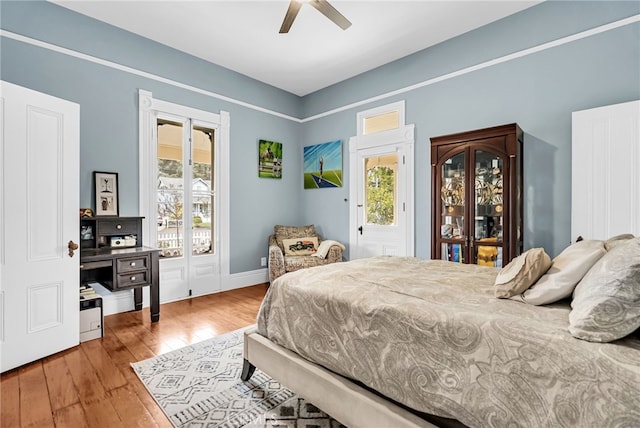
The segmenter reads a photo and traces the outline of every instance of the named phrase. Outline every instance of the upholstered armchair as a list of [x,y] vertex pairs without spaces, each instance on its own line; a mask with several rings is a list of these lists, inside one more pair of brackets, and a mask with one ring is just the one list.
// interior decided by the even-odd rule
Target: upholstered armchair
[[322,246],[323,238],[317,233],[314,225],[300,226],[291,226],[275,225],[273,234],[269,236],[269,281],[272,282],[277,278],[285,273],[305,268],[333,263],[342,261],[343,245],[335,241],[327,241]]

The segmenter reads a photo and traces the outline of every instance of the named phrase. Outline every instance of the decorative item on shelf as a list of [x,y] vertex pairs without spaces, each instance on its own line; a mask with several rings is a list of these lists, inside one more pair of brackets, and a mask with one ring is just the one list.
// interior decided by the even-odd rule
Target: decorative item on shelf
[[90,225],[82,225],[81,227],[81,231],[80,235],[82,240],[90,240],[94,238],[93,231],[93,227]]
[[93,217],[93,210],[90,208],[80,208],[79,212],[80,216],[80,218],[89,218]]
[[450,216],[463,216],[464,214],[464,206],[460,205],[452,205],[448,206],[445,206],[444,211],[445,209],[445,215]]
[[441,193],[441,197],[443,202],[447,205],[456,205],[460,206],[464,204],[465,191],[464,187],[464,183],[459,178],[455,179],[447,180],[448,182],[442,186]]
[[111,172],[102,172],[94,171],[95,199],[96,216],[119,216],[118,195],[118,174]]

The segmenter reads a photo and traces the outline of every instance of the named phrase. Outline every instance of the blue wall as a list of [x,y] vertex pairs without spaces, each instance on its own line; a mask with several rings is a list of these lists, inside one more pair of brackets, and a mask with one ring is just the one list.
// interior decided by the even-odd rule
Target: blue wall
[[[640,2],[562,2],[547,2],[309,95],[303,98],[303,117],[310,117],[356,103],[363,105],[305,123],[302,143],[306,145],[342,138],[345,142],[356,133],[356,112],[402,99],[406,99],[406,122],[416,124],[415,171],[415,228],[416,256],[430,258],[431,215],[430,137],[515,122],[519,124],[525,133],[524,162],[524,217],[524,248],[542,247],[554,257],[570,243],[571,189],[571,113],[578,110],[640,99],[640,23],[637,22],[419,88],[372,103],[361,103],[370,98],[396,91],[488,61],[531,48],[640,13]],[[339,190],[305,190],[302,201],[306,222],[324,224],[337,239],[347,242],[349,236],[348,207],[342,200],[348,196],[348,188]],[[344,166],[348,166],[348,150],[345,146]]]
[[[259,258],[266,255],[266,238],[274,224],[316,223],[324,235],[347,243],[348,231],[348,139],[356,133],[356,111],[406,99],[407,122],[416,124],[415,176],[416,208],[416,252],[419,257],[430,257],[430,176],[429,137],[517,121],[525,133],[525,247],[543,246],[553,256],[570,242],[571,112],[640,98],[640,26],[637,22],[371,103],[367,99],[586,30],[640,13],[640,2],[546,2],[522,12],[302,98],[47,2],[1,2],[0,23],[2,29],[157,75],[295,118],[305,118],[364,100],[363,105],[302,123],[145,77],[112,68],[7,37],[0,38],[0,78],[81,104],[81,206],[91,206],[91,171],[98,170],[120,172],[121,216],[138,214],[138,115],[136,94],[139,88],[151,91],[156,98],[211,111],[227,110],[231,115],[231,274],[259,269]],[[302,190],[302,146],[343,139],[345,187],[338,189]],[[257,140],[262,138],[284,142],[283,178],[279,180],[257,178]]]
[[[302,214],[293,208],[299,206],[301,160],[298,154],[300,126],[297,122],[150,79],[2,36],[1,43],[0,76],[4,80],[78,103],[81,107],[80,146],[80,206],[92,207],[92,174],[94,170],[119,172],[120,215],[138,215],[139,187],[138,109],[137,96],[139,88],[151,91],[155,98],[214,112],[229,111],[231,119],[230,141],[231,241],[230,273],[244,272],[260,268],[260,257],[266,256],[267,237],[276,222],[299,224]],[[23,2],[1,1],[0,17],[2,29],[173,80],[290,116],[299,114],[301,99],[296,96],[223,68],[47,2]],[[284,148],[282,180],[259,179],[257,175],[258,139],[281,141]],[[286,195],[286,204],[280,195]]]

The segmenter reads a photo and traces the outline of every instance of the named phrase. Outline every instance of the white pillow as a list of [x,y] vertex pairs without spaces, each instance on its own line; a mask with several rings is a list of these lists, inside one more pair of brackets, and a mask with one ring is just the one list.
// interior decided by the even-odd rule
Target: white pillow
[[628,240],[633,239],[635,235],[631,234],[621,234],[610,238],[606,240],[604,244],[607,251],[609,251],[615,247],[615,246],[623,244],[628,242]]
[[582,240],[568,247],[553,259],[551,267],[538,281],[520,295],[515,296],[511,299],[520,300],[532,305],[542,305],[549,304],[570,296],[576,286],[587,272],[606,252],[603,240]]
[[575,288],[571,305],[572,309],[569,315],[569,331],[574,337],[594,342],[610,342],[623,337],[640,328],[640,236],[627,241],[624,245],[615,246],[594,265]]
[[497,276],[495,282],[495,296],[499,298],[508,298],[523,292],[533,284],[548,270],[551,265],[551,259],[546,253],[543,248],[532,248],[515,258],[500,271]]

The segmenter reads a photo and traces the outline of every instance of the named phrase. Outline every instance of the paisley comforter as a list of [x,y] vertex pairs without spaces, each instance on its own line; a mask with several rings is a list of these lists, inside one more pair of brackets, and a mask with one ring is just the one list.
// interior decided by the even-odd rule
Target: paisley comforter
[[494,298],[493,283],[498,270],[490,267],[399,257],[374,257],[318,267],[286,274],[271,284],[258,315],[258,332],[278,344],[339,374],[359,381],[388,397],[418,411],[455,419],[471,427],[521,426],[526,427],[589,427],[640,426],[640,341],[636,335],[609,344],[593,343],[575,339],[568,332],[569,304],[565,303],[543,306],[532,306],[514,301]]

